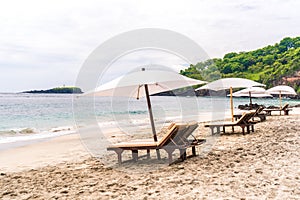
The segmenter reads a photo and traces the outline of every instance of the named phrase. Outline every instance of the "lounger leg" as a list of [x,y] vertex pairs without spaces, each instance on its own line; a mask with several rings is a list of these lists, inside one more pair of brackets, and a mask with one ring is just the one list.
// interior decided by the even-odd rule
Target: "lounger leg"
[[192,146],[192,155],[195,156],[196,156],[196,150],[195,146]]
[[121,164],[122,162],[122,157],[121,153],[117,153],[118,157],[118,163]]
[[247,128],[247,133],[250,134],[250,126],[248,124],[246,128]]
[[159,149],[156,149],[157,159],[160,160],[161,160]]
[[137,161],[138,159],[138,150],[132,150],[132,157],[134,161]]
[[244,131],[245,127],[243,126],[241,127],[242,129],[243,136],[245,133],[245,129]]
[[220,126],[217,126],[217,133],[220,133]]
[[225,135],[225,126],[223,126],[223,132]]
[[175,149],[171,148],[164,148],[164,150],[168,153],[169,165],[172,164],[173,160],[172,157],[172,153],[173,153]]
[[150,149],[147,149],[147,159],[150,159]]
[[180,157],[183,162],[186,158],[186,149],[179,149],[180,153]]
[[169,163],[170,165],[173,161],[172,156],[172,152],[168,152]]
[[234,134],[234,126],[232,126],[232,131]]
[[117,153],[118,159],[118,164],[121,164],[122,162],[122,156],[123,150],[121,149],[115,149],[117,150],[113,150]]
[[289,115],[289,110],[284,110],[284,115]]
[[213,136],[214,134],[214,127],[211,127],[211,132]]
[[254,131],[254,125],[251,125],[252,131],[253,133]]

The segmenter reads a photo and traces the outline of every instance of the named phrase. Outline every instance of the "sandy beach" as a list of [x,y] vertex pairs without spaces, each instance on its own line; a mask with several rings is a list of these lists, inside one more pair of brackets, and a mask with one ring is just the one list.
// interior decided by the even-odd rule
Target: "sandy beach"
[[[128,162],[118,167],[109,167],[102,163],[101,159],[92,158],[82,145],[77,134],[63,136],[47,141],[0,152],[0,199],[300,199],[300,164],[299,159],[300,145],[300,120],[299,109],[294,109],[290,116],[268,116],[267,121],[256,125],[254,133],[242,135],[237,128],[237,133],[222,135],[216,138],[212,148],[206,153],[200,151],[200,156],[190,157],[186,161],[169,166],[163,165],[155,170],[155,157],[152,151],[152,164]],[[202,138],[209,132],[201,123],[196,133]],[[116,162],[116,155],[109,157],[112,162]]]

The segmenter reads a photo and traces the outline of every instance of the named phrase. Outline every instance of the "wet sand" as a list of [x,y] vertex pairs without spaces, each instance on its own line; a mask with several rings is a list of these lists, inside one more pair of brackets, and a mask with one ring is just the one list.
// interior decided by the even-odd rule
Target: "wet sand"
[[[300,199],[300,136],[300,114],[294,111],[290,116],[274,116],[268,117],[266,122],[260,123],[255,126],[255,132],[250,134],[242,135],[237,127],[236,133],[217,136],[208,136],[208,141],[212,141],[210,146],[210,142],[197,149],[199,156],[188,158],[186,161],[169,166],[158,162],[153,151],[151,161],[141,160],[137,163],[127,162],[120,166],[116,165],[107,166],[103,159],[91,158],[81,145],[78,135],[71,135],[58,138],[46,142],[0,152],[0,199]],[[209,130],[201,124],[196,133],[201,137],[208,135]],[[105,158],[116,164],[116,154]]]

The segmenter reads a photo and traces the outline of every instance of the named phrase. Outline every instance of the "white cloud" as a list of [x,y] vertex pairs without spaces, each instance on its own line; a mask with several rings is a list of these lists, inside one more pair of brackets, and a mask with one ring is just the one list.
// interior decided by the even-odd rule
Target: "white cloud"
[[[300,33],[298,8],[300,7],[300,2],[296,0],[283,1],[275,0],[263,1],[257,0],[213,1],[207,0],[195,1],[123,1],[119,0],[105,1],[36,1],[32,0],[22,1],[12,0],[3,2],[0,8],[0,91],[19,91],[62,84],[71,85],[75,83],[76,75],[87,56],[99,45],[106,40],[123,32],[138,28],[163,28],[179,32],[191,38],[206,50],[211,57],[222,57],[225,53],[233,51],[244,51],[254,49],[277,42],[285,36],[296,36]],[[168,58],[164,62],[176,66],[182,64],[180,60],[176,61]],[[44,74],[48,74],[47,79],[41,78]],[[150,62],[148,57],[144,62]],[[133,59],[127,63],[133,63]]]

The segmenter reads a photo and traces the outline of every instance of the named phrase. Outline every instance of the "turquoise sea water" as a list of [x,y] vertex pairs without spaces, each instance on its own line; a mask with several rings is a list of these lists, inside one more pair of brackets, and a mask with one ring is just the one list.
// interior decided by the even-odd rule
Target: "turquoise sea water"
[[[108,97],[99,97],[91,100],[77,102],[77,97],[72,95],[52,94],[0,94],[0,145],[5,143],[44,138],[73,133],[78,126],[84,126],[88,124],[89,120],[86,116],[96,119],[100,126],[105,127],[109,127],[117,123],[119,127],[129,127],[144,126],[150,128],[146,100],[143,98],[139,100],[116,97],[112,98]],[[166,122],[177,120],[188,121],[192,120],[199,121],[209,121],[217,117],[224,118],[229,109],[229,98],[223,97],[163,97],[153,96],[151,99],[155,122],[158,127],[161,126]],[[263,104],[267,106],[272,105],[279,105],[279,101],[276,97],[272,99],[254,99],[253,103]],[[234,98],[234,104],[235,108],[239,105],[249,103],[249,99],[245,98]],[[291,105],[300,104],[300,100],[283,99],[283,104],[288,102]],[[92,115],[84,115],[87,110],[92,110]]]

